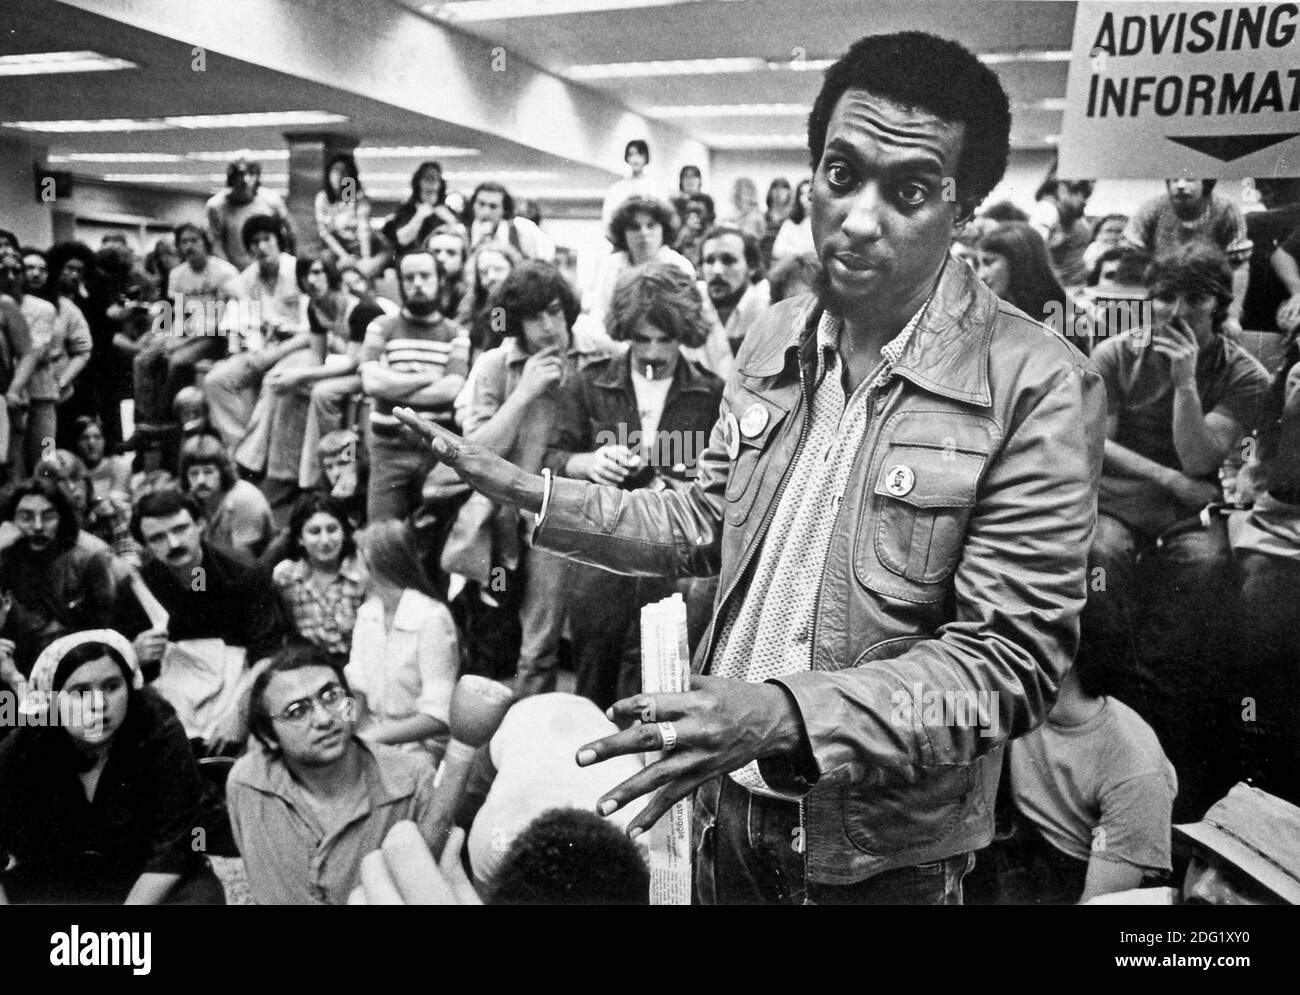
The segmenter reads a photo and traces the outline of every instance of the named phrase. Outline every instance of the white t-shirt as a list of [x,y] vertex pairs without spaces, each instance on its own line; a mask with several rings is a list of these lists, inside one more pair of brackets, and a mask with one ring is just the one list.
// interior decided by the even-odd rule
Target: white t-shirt
[[644,371],[633,364],[632,379],[640,421],[642,446],[643,450],[654,451],[653,443],[663,412],[672,380],[670,376],[652,380],[645,378]]

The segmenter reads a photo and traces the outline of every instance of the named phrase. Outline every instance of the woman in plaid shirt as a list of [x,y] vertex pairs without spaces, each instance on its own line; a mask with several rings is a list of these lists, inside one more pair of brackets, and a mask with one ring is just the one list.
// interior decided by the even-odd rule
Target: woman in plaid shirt
[[357,562],[352,528],[343,504],[332,496],[316,491],[305,494],[295,506],[289,522],[286,558],[274,567],[272,580],[281,597],[286,615],[299,637],[346,661],[350,651],[357,610],[365,597],[365,578]]

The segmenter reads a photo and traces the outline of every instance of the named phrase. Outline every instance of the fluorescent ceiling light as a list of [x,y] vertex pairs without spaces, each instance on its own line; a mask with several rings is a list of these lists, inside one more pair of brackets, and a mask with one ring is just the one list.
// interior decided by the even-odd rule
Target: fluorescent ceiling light
[[449,2],[441,4],[426,4],[421,7],[423,12],[448,22],[464,22],[564,15],[568,14],[668,6],[697,2],[699,0],[472,0],[472,2]]
[[725,149],[783,149],[806,148],[808,137],[804,134],[785,134],[783,135],[725,135],[709,136],[705,142],[711,147]]
[[92,51],[64,51],[0,56],[0,76],[19,76],[120,70],[138,68],[137,64],[128,60],[108,57]]
[[289,159],[289,151],[285,149],[277,149],[255,150],[242,149],[226,151],[205,151],[188,153],[187,158],[195,161],[206,162],[227,162],[242,158],[253,160]]
[[227,128],[322,124],[345,122],[348,118],[342,115],[321,111],[279,111],[269,112],[175,116],[163,118],[170,125],[182,128]]
[[43,133],[64,134],[104,132],[123,132],[169,130],[172,126],[158,119],[110,119],[76,120],[67,120],[2,122],[3,126],[19,130]]
[[659,106],[648,108],[643,112],[649,116],[654,117],[687,119],[692,118],[736,117],[785,115],[803,116],[809,113],[810,107],[804,104],[771,103],[769,104],[730,104]]
[[354,154],[359,158],[448,158],[477,156],[482,154],[481,150],[473,148],[434,146],[394,146],[390,147],[358,147]]
[[831,67],[836,60],[832,59],[803,59],[801,60],[792,60],[788,62],[768,62],[768,68],[772,70],[807,71],[823,71]]
[[[834,59],[803,59],[780,61],[755,56],[729,58],[586,64],[571,65],[564,74],[574,80],[595,80],[663,76],[732,74],[771,71],[823,71],[834,64]],[[984,64],[994,65],[1024,62],[1068,62],[1072,53],[1067,50],[1021,50],[1019,51],[986,53],[978,56]],[[481,0],[468,6],[481,6],[491,0]]]
[[174,184],[190,185],[199,184],[206,185],[214,183],[224,183],[224,175],[211,175],[176,173],[107,173],[101,177],[104,181],[121,183]]
[[473,181],[483,179],[511,180],[518,181],[553,180],[561,178],[560,174],[550,171],[516,170],[480,170],[472,171],[444,172],[444,179],[451,181]]
[[760,57],[737,57],[729,58],[588,64],[570,66],[565,75],[574,80],[593,80],[664,76],[737,74],[772,71],[823,71],[835,63],[833,59],[804,59],[785,61],[775,61]]
[[610,63],[579,65],[570,66],[565,75],[574,80],[589,80],[682,75],[706,75],[732,73],[747,73],[766,70],[769,64],[765,59],[748,57],[730,58]]
[[53,164],[78,162],[95,163],[168,163],[185,161],[181,155],[157,153],[113,152],[105,153],[75,153],[52,155],[48,156],[46,161]]
[[194,129],[256,127],[337,123],[349,120],[345,116],[319,111],[299,111],[295,112],[266,112],[231,114],[197,115],[144,119],[105,119],[4,122],[3,126],[21,130],[48,133],[122,132],[168,130],[175,128]]
[[[223,187],[226,179],[225,174],[154,173],[108,173],[101,177],[105,182],[126,183],[165,184],[196,185]],[[288,182],[287,175],[268,174],[261,177],[261,186],[285,186]]]
[[1022,62],[1068,62],[1072,56],[1072,52],[1068,50],[1021,50],[1019,51],[987,53],[979,54],[978,58],[985,64],[992,65]]

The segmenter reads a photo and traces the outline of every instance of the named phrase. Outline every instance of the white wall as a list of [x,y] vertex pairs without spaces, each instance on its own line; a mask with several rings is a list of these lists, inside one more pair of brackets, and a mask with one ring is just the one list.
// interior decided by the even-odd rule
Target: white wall
[[36,201],[32,162],[44,161],[46,148],[6,139],[0,141],[0,227],[15,232],[23,243],[43,247],[48,246],[53,240],[52,206]]
[[706,173],[704,191],[713,197],[718,217],[723,218],[732,212],[731,193],[735,180],[743,176],[754,180],[758,193],[760,209],[764,206],[768,185],[778,177],[786,178],[793,189],[803,179],[811,175],[807,151],[800,149],[749,151],[718,151],[713,154],[710,168]]

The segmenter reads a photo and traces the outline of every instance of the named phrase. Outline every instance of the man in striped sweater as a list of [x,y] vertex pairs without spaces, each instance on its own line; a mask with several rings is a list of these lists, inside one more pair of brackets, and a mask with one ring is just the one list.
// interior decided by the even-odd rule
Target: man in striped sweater
[[426,249],[415,249],[403,255],[399,262],[402,309],[398,314],[376,318],[366,331],[359,371],[364,392],[371,401],[371,469],[367,494],[367,519],[404,518],[416,508],[423,480],[436,461],[425,446],[391,415],[394,405],[409,406],[426,418],[447,426],[452,425],[454,400],[463,387],[468,370],[469,338],[464,330],[437,313],[438,279],[434,256]]

